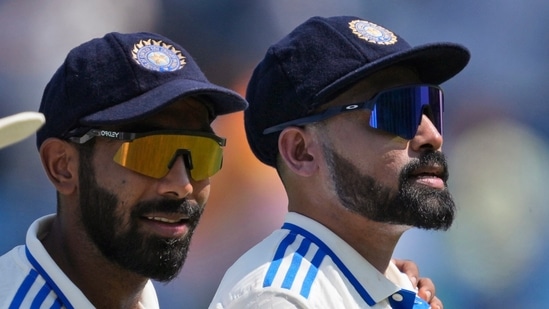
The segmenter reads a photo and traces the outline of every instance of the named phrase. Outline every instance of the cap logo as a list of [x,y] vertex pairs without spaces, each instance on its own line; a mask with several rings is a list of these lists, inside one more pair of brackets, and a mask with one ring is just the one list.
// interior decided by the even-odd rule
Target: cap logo
[[365,40],[371,43],[382,45],[391,45],[397,42],[397,38],[394,33],[376,24],[367,21],[361,20],[354,20],[349,23],[350,28],[354,34],[360,38]]
[[172,45],[165,43],[160,40],[157,41],[151,39],[147,40],[141,40],[133,46],[132,53],[132,57],[138,64],[147,69],[162,72],[171,72],[182,68],[186,63],[184,57],[179,50],[175,49]]

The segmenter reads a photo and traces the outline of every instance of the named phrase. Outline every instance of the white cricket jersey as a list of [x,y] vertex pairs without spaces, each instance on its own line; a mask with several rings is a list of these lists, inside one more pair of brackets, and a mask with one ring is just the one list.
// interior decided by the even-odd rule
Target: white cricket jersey
[[[73,284],[52,259],[40,241],[48,232],[55,215],[49,215],[35,220],[27,231],[26,240],[26,245],[17,246],[7,253],[0,257],[0,308],[75,308],[95,308],[77,286]],[[140,304],[142,308],[160,308],[153,284],[149,281],[144,290]]]
[[428,304],[417,297],[414,288],[406,275],[400,272],[394,264],[390,264],[384,275],[378,271],[349,245],[328,229],[319,223],[299,214],[290,212],[286,216],[284,225],[247,252],[233,264],[225,274],[209,308],[213,309],[290,308],[343,308],[347,309],[364,308],[429,308]]

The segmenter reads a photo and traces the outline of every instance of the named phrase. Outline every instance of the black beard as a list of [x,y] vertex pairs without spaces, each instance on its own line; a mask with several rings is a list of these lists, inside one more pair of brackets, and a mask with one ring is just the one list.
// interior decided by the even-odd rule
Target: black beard
[[[117,196],[97,184],[94,170],[90,163],[92,158],[80,158],[81,164],[79,172],[80,180],[80,197],[81,219],[88,235],[100,251],[107,259],[123,268],[146,277],[163,282],[168,282],[177,276],[181,269],[187,256],[192,236],[202,214],[203,207],[187,200],[170,200],[166,199],[139,203],[132,208],[130,218],[121,218],[117,208],[119,203]],[[138,223],[141,219],[141,214],[154,211],[185,213],[188,217],[189,232],[182,238],[176,239],[162,238],[140,232]]]
[[447,230],[453,222],[455,214],[455,205],[452,197],[447,188],[442,190],[416,184],[411,180],[413,171],[421,167],[437,164],[443,167],[444,171],[443,179],[446,187],[448,175],[447,163],[443,154],[439,152],[429,151],[422,154],[419,159],[405,166],[400,173],[398,193],[384,186],[369,175],[362,175],[352,163],[324,145],[323,149],[336,191],[343,206],[352,211],[374,221],[402,225],[412,226],[424,229]]

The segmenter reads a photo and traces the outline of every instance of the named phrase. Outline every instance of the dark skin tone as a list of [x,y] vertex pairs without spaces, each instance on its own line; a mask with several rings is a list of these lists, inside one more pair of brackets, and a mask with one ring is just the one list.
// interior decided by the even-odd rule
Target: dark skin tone
[[[80,162],[77,147],[69,142],[54,138],[50,138],[43,143],[40,149],[41,158],[48,176],[57,189],[59,198],[59,212],[49,232],[42,241],[46,249],[60,268],[97,308],[137,308],[143,290],[149,278],[130,271],[105,258],[85,231],[80,220],[79,187],[78,170]],[[98,185],[109,190],[117,196],[119,201],[116,213],[124,220],[130,220],[129,211],[137,202],[161,198],[175,199],[188,198],[204,206],[208,198],[210,187],[209,179],[196,182],[189,177],[183,161],[179,158],[165,177],[158,179],[152,178],[134,172],[115,163],[112,159],[114,154],[120,146],[121,142],[97,138],[94,148],[93,161]],[[207,110],[203,104],[187,97],[178,101],[146,119],[133,124],[129,128],[139,128],[147,130],[172,129],[203,131],[212,132]],[[140,229],[147,233],[155,233],[154,225],[140,223]],[[170,216],[158,212],[155,216]]]
[[[441,151],[442,137],[428,118],[424,115],[414,139],[406,140],[386,132],[373,129],[368,126],[369,113],[365,111],[357,111],[334,116],[321,124],[302,127],[289,127],[282,131],[279,138],[280,166],[279,170],[288,195],[289,203],[289,210],[303,214],[323,224],[348,243],[380,272],[384,273],[389,264],[395,247],[402,234],[412,227],[375,221],[353,212],[342,206],[331,179],[331,173],[327,165],[323,148],[327,143],[343,157],[354,164],[357,170],[376,179],[387,188],[398,190],[398,174],[403,166],[425,150]],[[391,68],[379,72],[358,83],[327,104],[323,108],[368,100],[382,89],[420,82],[412,71],[404,68]],[[436,167],[432,167],[428,176],[416,177],[414,185],[442,189],[442,184]],[[430,292],[420,288],[419,296],[431,302],[432,308],[442,308],[442,302],[434,296],[434,286]],[[349,132],[353,132],[353,138],[349,138]],[[419,281],[420,285],[427,281]]]
[[397,259],[393,259],[393,261],[398,268],[409,277],[415,287],[417,282],[418,292],[418,296],[428,301],[432,309],[442,309],[443,305],[442,301],[437,297],[435,295],[435,286],[431,279],[423,277],[419,277],[419,270],[417,266],[414,262],[407,260]]
[[[79,218],[80,214],[78,169],[80,164],[78,150],[73,143],[51,137],[42,144],[40,151],[42,161],[49,178],[59,192],[59,212],[48,234],[42,240],[45,248],[60,268],[97,308],[135,308],[142,294],[143,289],[149,278],[127,270],[105,258],[84,230]],[[164,178],[156,179],[144,176],[123,168],[111,160],[121,143],[97,138],[93,158],[93,164],[96,168],[96,178],[99,185],[110,190],[120,197],[120,213],[123,217],[126,210],[139,201],[153,198],[159,196],[174,198],[189,197],[205,204],[210,189],[209,180],[196,182],[189,178],[181,159],[176,163]],[[200,103],[193,100],[185,99],[177,102],[147,119],[124,127],[114,127],[104,128],[115,131],[140,132],[167,129],[175,129],[198,130],[211,132],[210,121],[206,108]],[[432,298],[431,305],[441,302],[434,296],[435,288],[430,279],[422,278],[418,282],[421,296],[428,300]],[[401,261],[396,262],[400,269],[412,278],[419,278],[418,268],[412,261]],[[181,115],[185,115],[185,119],[181,120]]]

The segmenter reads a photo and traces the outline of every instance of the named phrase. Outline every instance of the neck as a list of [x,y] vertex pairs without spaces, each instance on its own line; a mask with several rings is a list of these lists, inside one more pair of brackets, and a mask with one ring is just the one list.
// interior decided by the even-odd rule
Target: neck
[[324,206],[319,203],[310,207],[306,207],[305,203],[300,203],[294,208],[291,202],[288,210],[300,213],[324,225],[348,244],[381,273],[385,273],[390,262],[395,248],[401,236],[409,227],[376,222],[342,208],[341,206],[329,205],[324,200]]
[[389,224],[385,224],[374,222],[368,219],[363,218],[359,218],[355,220],[347,220],[345,225],[343,223],[334,224],[330,222],[328,227],[336,234],[352,247],[365,259],[381,273],[385,273],[393,254],[397,244],[403,232],[401,229],[397,229]]

